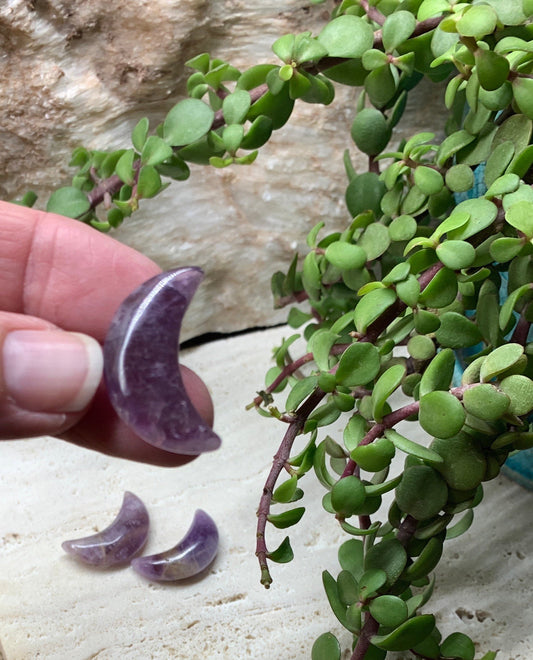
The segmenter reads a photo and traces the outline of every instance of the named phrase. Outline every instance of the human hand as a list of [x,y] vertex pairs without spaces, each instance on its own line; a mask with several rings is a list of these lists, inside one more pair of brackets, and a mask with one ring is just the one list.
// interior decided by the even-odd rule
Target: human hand
[[[176,466],[193,458],[163,451],[144,442],[122,423],[109,403],[102,380],[103,360],[101,346],[114,313],[124,298],[141,283],[160,272],[156,264],[140,253],[77,221],[0,201],[0,439],[52,435],[107,454],[158,465]],[[213,408],[211,398],[202,380],[188,368],[181,366],[184,384],[193,404],[207,423],[213,423]]]

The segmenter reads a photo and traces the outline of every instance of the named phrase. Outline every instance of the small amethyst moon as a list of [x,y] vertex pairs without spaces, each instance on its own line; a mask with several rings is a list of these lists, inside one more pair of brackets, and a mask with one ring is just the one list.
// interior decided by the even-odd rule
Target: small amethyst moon
[[149,524],[149,516],[146,508],[142,501],[133,493],[126,491],[124,495],[122,506],[114,521],[105,529],[93,535],[63,542],[62,548],[81,562],[102,568],[128,563],[135,554],[141,550],[147,539]]
[[204,421],[191,402],[184,386],[178,363],[179,335],[184,314],[203,277],[202,269],[195,267],[183,267],[157,275],[143,284],[125,299],[114,316],[104,344],[104,376],[110,400],[119,417],[139,436],[148,443],[169,452],[192,455],[217,449],[221,443],[219,436]]
[[217,553],[219,537],[217,526],[211,517],[205,512],[199,509],[195,513],[191,526],[181,541],[174,547],[161,553],[132,559],[131,566],[145,578],[156,581],[177,581],[194,576],[206,569],[214,559]]

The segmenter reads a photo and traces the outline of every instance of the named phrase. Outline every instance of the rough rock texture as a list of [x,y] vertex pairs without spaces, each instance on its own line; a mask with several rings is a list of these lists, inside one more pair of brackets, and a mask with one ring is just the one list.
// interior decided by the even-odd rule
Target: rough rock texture
[[[258,1],[224,0],[7,0],[0,4],[0,47],[3,53],[0,75],[0,105],[3,110],[0,122],[0,198],[11,199],[31,188],[41,193],[41,208],[52,189],[69,182],[68,160],[72,149],[81,144],[93,148],[128,147],[130,131],[141,116],[149,116],[154,127],[174,104],[184,97],[185,60],[205,50],[243,69],[259,62],[276,61],[269,47],[280,34],[310,29],[316,34],[324,21],[325,7],[310,7],[307,0]],[[207,277],[190,311],[182,338],[210,331],[226,331],[274,323],[287,317],[285,311],[272,312],[269,282],[272,272],[286,269],[295,249],[304,248],[306,232],[321,219],[332,229],[348,220],[343,201],[345,182],[342,161],[355,100],[353,91],[341,89],[329,108],[299,104],[291,120],[261,152],[255,165],[218,171],[195,166],[188,182],[174,184],[156,199],[144,202],[140,212],[113,235],[142,251],[166,269],[183,265],[201,265]],[[407,124],[395,138],[431,128],[442,114],[440,94],[428,87],[419,90],[409,105]],[[358,169],[364,167],[364,159],[352,148]]]
[[[222,447],[176,469],[153,467],[105,456],[50,438],[1,442],[0,475],[0,637],[7,660],[226,660],[230,659],[309,660],[313,640],[328,629],[338,635],[347,649],[350,635],[342,631],[327,603],[320,574],[325,569],[338,574],[337,547],[347,537],[333,518],[321,508],[324,490],[311,472],[303,480],[305,515],[297,526],[284,531],[268,526],[268,547],[276,547],[289,532],[295,555],[293,563],[271,566],[274,582],[268,592],[259,583],[260,571],[254,554],[256,511],[262,487],[286,426],[243,409],[262,385],[272,347],[291,333],[290,328],[276,328],[210,343],[182,353],[183,362],[207,378],[217,413],[214,429],[223,437]],[[498,660],[531,660],[533,653],[531,598],[531,562],[533,557],[532,494],[503,477],[486,483],[484,500],[476,511],[473,527],[461,538],[448,542],[436,573],[436,591],[424,611],[435,612],[441,633],[464,632],[476,639],[478,659],[485,651],[499,649]],[[202,575],[173,585],[149,582],[129,568],[101,571],[79,564],[61,550],[61,541],[114,518],[119,496],[130,488],[142,499],[150,512],[151,530],[145,554],[169,548],[184,536],[196,508],[207,510],[218,526],[221,542],[216,560]],[[421,443],[428,438],[410,422],[404,422],[412,439]],[[342,436],[343,419],[327,430],[335,437]],[[303,435],[295,451],[308,439]],[[395,660],[407,660],[403,652]]]

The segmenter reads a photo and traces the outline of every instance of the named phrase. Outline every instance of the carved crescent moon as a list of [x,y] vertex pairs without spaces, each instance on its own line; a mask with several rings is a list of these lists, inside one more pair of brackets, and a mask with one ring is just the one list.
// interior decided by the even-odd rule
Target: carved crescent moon
[[183,316],[203,276],[202,269],[195,267],[184,267],[157,275],[143,284],[125,299],[114,316],[104,344],[104,376],[110,400],[119,417],[146,442],[169,452],[192,455],[217,449],[221,443],[219,436],[206,424],[192,404],[185,390],[178,363],[179,337]]
[[166,551],[157,554],[134,558],[131,563],[132,567],[145,578],[157,581],[176,581],[196,575],[209,566],[217,554],[219,537],[218,530],[214,521],[207,513],[200,509],[195,512],[192,523],[182,540],[174,547]]
[[126,563],[143,547],[147,539],[149,524],[149,515],[144,504],[136,495],[127,491],[124,495],[122,506],[114,521],[102,531],[86,537],[62,542],[62,548],[81,562],[103,568]]

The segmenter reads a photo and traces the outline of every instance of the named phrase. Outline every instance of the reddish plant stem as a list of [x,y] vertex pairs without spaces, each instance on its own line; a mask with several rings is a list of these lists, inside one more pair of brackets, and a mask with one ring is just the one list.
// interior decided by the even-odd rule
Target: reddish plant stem
[[365,621],[354,650],[351,656],[350,660],[364,660],[366,654],[371,643],[372,637],[378,633],[379,625],[369,612],[365,612]]
[[268,589],[272,581],[268,567],[268,552],[265,540],[265,530],[274,488],[278,478],[289,458],[291,449],[295,439],[302,430],[309,415],[325,396],[324,392],[317,388],[313,392],[296,411],[294,420],[287,429],[281,444],[273,460],[273,464],[264,486],[257,513],[258,518],[257,529],[256,554],[259,561],[261,572],[261,583]]
[[[265,82],[249,91],[251,99],[251,105],[257,101],[268,92],[268,86]],[[215,111],[215,113],[213,122],[211,126],[211,130],[215,130],[223,126],[225,122],[224,116],[222,110]]]
[[[401,314],[408,306],[402,301],[397,299],[394,304],[389,307],[381,316],[368,327],[364,337],[359,340],[374,343],[385,329],[389,326],[391,322]],[[419,282],[421,291],[423,291],[443,266],[442,262],[438,262],[431,266],[419,276]]]
[[275,309],[282,308],[287,305],[295,302],[298,303],[302,302],[308,299],[309,295],[304,291],[299,291],[289,295],[281,297],[275,301]]
[[380,173],[380,168],[379,161],[373,156],[371,154],[368,158],[368,171],[371,172],[375,173],[379,175]]
[[[419,402],[415,401],[384,416],[380,423],[375,423],[372,427],[366,434],[359,444],[361,446],[370,444],[383,435],[384,431],[410,416],[417,413],[419,409]],[[356,462],[350,458],[347,463],[343,472],[341,478],[355,474],[357,467]]]
[[[283,380],[292,374],[305,364],[313,360],[313,353],[309,352],[287,365],[274,380],[269,386],[264,389],[265,393],[270,394],[278,387]],[[342,354],[351,344],[336,344],[331,348],[330,353],[332,355]],[[258,407],[263,401],[263,396],[259,395],[253,399],[253,404]]]
[[529,322],[521,315],[518,320],[518,321],[511,338],[511,342],[518,343],[524,346],[527,342],[527,340],[531,323]]
[[369,18],[376,23],[382,27],[387,17],[374,7],[369,4],[368,0],[359,0],[359,4],[365,12],[368,17]]
[[415,532],[418,525],[418,521],[412,516],[409,513],[401,523],[396,536],[397,540],[405,547],[413,536]]

